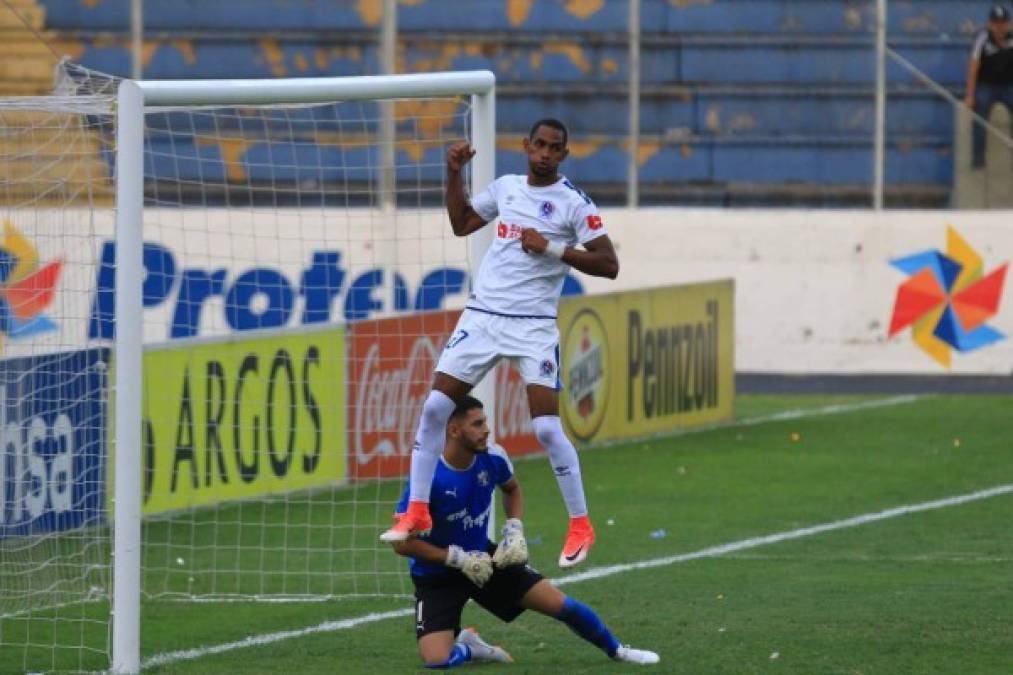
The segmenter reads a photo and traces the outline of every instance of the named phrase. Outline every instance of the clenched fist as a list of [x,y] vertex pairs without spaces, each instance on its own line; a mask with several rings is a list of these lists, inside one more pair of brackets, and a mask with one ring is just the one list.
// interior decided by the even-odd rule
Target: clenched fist
[[468,142],[461,142],[453,145],[448,149],[447,156],[447,167],[449,171],[460,172],[476,153],[476,150],[473,149]]

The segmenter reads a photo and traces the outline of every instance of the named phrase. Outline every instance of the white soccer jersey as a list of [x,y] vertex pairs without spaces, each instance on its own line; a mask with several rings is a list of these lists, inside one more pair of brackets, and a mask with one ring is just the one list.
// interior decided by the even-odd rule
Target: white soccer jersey
[[495,233],[493,241],[482,262],[468,307],[502,315],[535,318],[555,318],[562,286],[570,266],[550,256],[526,253],[521,248],[520,240],[522,228],[534,228],[551,242],[559,242],[568,247],[584,243],[607,233],[598,210],[590,198],[564,177],[548,187],[529,186],[525,175],[504,175],[496,180],[485,190],[471,199],[472,208],[487,222],[494,220]]

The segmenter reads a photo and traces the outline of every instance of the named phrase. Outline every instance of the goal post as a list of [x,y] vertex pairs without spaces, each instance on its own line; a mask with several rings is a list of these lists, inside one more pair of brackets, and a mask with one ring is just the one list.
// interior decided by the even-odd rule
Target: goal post
[[[116,117],[115,315],[115,477],[142,476],[142,413],[144,358],[143,288],[145,280],[144,250],[145,160],[145,113],[153,109],[294,105],[350,101],[471,96],[472,143],[477,152],[471,168],[472,190],[481,189],[495,178],[495,77],[490,71],[475,71],[362,77],[195,81],[124,81],[119,84]],[[117,479],[114,484],[113,535],[112,671],[131,674],[140,670],[141,527],[142,487],[138,481]],[[473,277],[493,236],[489,227],[469,238],[469,265]],[[494,388],[490,375],[477,389],[477,394],[494,410]]]

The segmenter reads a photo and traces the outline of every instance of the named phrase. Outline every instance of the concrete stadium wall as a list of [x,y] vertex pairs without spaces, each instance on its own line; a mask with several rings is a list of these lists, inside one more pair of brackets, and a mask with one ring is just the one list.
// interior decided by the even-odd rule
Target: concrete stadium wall
[[[574,273],[568,292],[593,294],[726,278],[735,280],[736,366],[740,372],[793,373],[962,373],[1002,375],[1013,374],[1013,342],[1005,339],[975,351],[953,354],[950,369],[944,368],[913,344],[909,328],[891,339],[887,335],[898,286],[907,279],[889,260],[931,250],[947,251],[947,227],[951,225],[982,258],[984,275],[1013,259],[1013,212],[1007,211],[791,211],[781,210],[605,209],[605,224],[619,251],[622,271],[615,282]],[[466,298],[468,266],[465,241],[452,236],[443,211],[429,210],[401,216],[394,222],[366,209],[317,209],[298,210],[150,209],[145,215],[149,270],[145,331],[148,343],[269,328],[380,318],[414,311],[462,307]],[[44,312],[55,327],[28,340],[5,339],[4,356],[28,355],[35,351],[103,344],[111,329],[103,312],[111,307],[111,269],[97,264],[111,253],[112,212],[63,211],[11,213],[9,219],[37,248],[40,261],[62,260],[63,267],[52,303]],[[238,285],[271,281],[290,287],[282,308],[263,307],[263,297],[230,319],[227,302]],[[1013,333],[1013,300],[1007,291],[988,325],[1007,335]],[[218,290],[187,301],[183,278],[221,277]],[[314,294],[300,289],[318,276],[327,283]],[[75,230],[94,233],[79,241],[67,238]]]
[[[832,373],[943,373],[948,372],[913,344],[909,329],[888,340],[887,335],[897,288],[907,278],[888,261],[928,250],[946,251],[947,229],[951,224],[982,258],[984,275],[1013,259],[1013,212],[896,211],[877,214],[866,211],[824,210],[817,211],[640,209],[606,211],[607,228],[618,244],[622,268],[617,283],[581,277],[588,292],[731,277],[736,283],[736,362],[739,372]],[[950,372],[1002,375],[1013,374],[1013,342],[1004,340],[974,352],[954,354]],[[987,323],[1006,335],[1013,333],[1013,298],[1007,290],[995,317]]]

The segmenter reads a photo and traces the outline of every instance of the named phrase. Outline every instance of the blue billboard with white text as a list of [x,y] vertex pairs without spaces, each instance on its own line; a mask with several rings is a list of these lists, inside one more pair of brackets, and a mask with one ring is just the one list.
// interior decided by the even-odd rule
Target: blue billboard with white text
[[109,349],[100,348],[0,360],[0,529],[0,539],[80,528],[104,523],[105,487],[105,429],[107,421],[106,396]]

